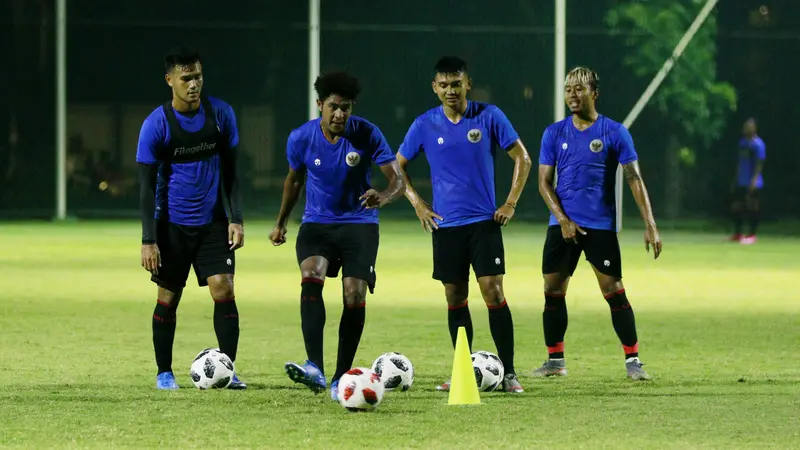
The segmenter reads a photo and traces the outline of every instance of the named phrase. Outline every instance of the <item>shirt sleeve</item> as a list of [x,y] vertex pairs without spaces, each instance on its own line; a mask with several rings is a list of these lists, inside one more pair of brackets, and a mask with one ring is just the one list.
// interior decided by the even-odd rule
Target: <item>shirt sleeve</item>
[[410,161],[417,157],[420,152],[425,150],[423,149],[421,131],[416,119],[409,129],[400,147],[398,152],[409,161]]
[[379,166],[383,166],[396,160],[396,156],[392,151],[381,130],[377,127],[373,127],[371,132],[370,143],[373,150],[372,158],[375,164]]
[[541,165],[556,166],[557,159],[557,155],[552,134],[551,128],[547,127],[544,132],[541,141],[539,156],[539,164]]
[[142,244],[154,244],[157,242],[156,233],[155,211],[156,207],[155,193],[156,187],[158,166],[154,164],[141,163],[139,172],[140,190],[140,209],[142,221]]
[[617,131],[615,145],[618,155],[618,161],[620,165],[628,164],[637,160],[638,160],[638,155],[635,149],[632,136],[626,127],[620,125]]
[[138,140],[136,162],[143,164],[154,164],[158,163],[157,150],[165,142],[164,128],[158,119],[159,116],[157,111],[146,118],[141,127]]
[[216,109],[218,115],[217,119],[221,129],[220,130],[227,139],[228,143],[228,148],[235,148],[239,143],[239,136],[237,123],[235,114],[232,107],[226,103],[222,103]]
[[520,137],[507,117],[502,111],[501,109],[495,106],[490,109],[492,121],[491,127],[492,137],[504,150],[509,150]]
[[291,169],[295,171],[300,171],[305,169],[305,165],[303,159],[303,155],[302,150],[298,144],[298,143],[293,132],[289,137],[287,141],[286,153],[288,162]]
[[760,140],[758,140],[757,142],[756,140],[754,147],[754,151],[755,155],[758,160],[763,161],[766,159],[766,147],[764,142]]

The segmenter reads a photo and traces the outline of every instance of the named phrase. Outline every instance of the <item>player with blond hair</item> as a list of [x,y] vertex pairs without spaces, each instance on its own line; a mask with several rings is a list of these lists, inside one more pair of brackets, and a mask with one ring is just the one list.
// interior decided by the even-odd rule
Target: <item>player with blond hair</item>
[[[591,265],[611,312],[612,324],[624,348],[627,376],[634,380],[647,380],[651,377],[643,369],[639,357],[638,339],[633,310],[628,300],[622,281],[621,255],[616,231],[615,178],[617,166],[621,164],[646,227],[644,238],[646,250],[652,247],[655,259],[661,254],[662,246],[649,198],[638,164],[638,157],[631,135],[623,125],[598,113],[595,106],[599,93],[598,86],[599,78],[595,72],[583,67],[576,67],[567,74],[565,81],[565,101],[572,114],[563,120],[548,126],[542,136],[539,160],[539,191],[551,213],[543,254],[542,270],[545,288],[543,327],[549,359],[532,374],[539,377],[567,375],[564,354],[564,338],[568,323],[565,297],[569,282],[583,252]],[[559,182],[554,186],[554,176],[557,172]]]

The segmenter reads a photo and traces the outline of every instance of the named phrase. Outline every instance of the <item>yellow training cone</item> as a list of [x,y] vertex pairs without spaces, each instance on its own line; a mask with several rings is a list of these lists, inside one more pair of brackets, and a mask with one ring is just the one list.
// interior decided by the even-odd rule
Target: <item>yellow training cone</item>
[[480,404],[481,402],[470,354],[469,346],[467,341],[466,332],[464,327],[459,327],[457,337],[452,372],[448,403],[449,405]]

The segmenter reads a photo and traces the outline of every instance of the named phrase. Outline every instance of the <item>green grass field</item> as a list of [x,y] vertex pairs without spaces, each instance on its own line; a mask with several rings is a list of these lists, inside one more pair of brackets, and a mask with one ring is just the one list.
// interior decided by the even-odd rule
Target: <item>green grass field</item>
[[[299,322],[299,278],[292,241],[277,249],[267,243],[268,224],[247,224],[247,245],[238,253],[236,287],[242,330],[237,370],[250,387],[247,391],[197,391],[186,374],[192,357],[204,347],[215,346],[209,293],[190,282],[179,310],[174,369],[183,388],[177,392],[156,392],[150,326],[156,290],[139,264],[139,225],[132,221],[55,224],[27,223],[0,225],[0,276],[4,292],[0,307],[0,367],[5,381],[0,387],[0,447],[184,447],[435,448],[634,448],[687,448],[800,447],[800,297],[798,289],[800,238],[763,237],[757,245],[746,247],[725,243],[720,235],[663,232],[664,252],[658,262],[645,252],[639,230],[621,233],[626,288],[637,315],[642,358],[655,381],[638,384],[625,379],[623,355],[590,268],[583,261],[569,288],[570,321],[566,344],[569,378],[534,380],[528,374],[546,358],[541,322],[541,249],[544,227],[513,223],[506,231],[507,267],[506,292],[515,318],[518,374],[526,392],[518,397],[500,393],[483,394],[481,406],[447,406],[447,397],[433,388],[449,376],[453,353],[448,336],[443,288],[431,278],[430,240],[414,222],[383,224],[376,293],[368,298],[367,323],[355,365],[368,366],[381,352],[398,351],[408,355],[417,369],[414,387],[406,393],[388,393],[375,414],[348,413],[325,395],[317,396],[286,378],[283,363],[305,358]],[[327,372],[332,373],[341,300],[340,280],[329,280],[325,290],[328,318],[326,333]],[[485,308],[473,280],[471,308],[476,331],[474,349],[493,350]]]

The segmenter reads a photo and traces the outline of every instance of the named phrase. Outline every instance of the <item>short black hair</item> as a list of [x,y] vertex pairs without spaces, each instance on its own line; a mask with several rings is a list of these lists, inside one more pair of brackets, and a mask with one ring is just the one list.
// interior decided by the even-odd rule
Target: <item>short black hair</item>
[[361,89],[358,79],[351,75],[345,72],[331,72],[318,76],[314,84],[314,87],[320,100],[324,100],[334,94],[338,95],[348,100],[356,101]]
[[199,53],[191,47],[181,46],[172,49],[164,56],[165,72],[170,72],[175,66],[183,66],[201,62]]
[[467,73],[467,62],[460,58],[453,56],[444,56],[438,60],[434,68],[435,72],[434,75],[439,74],[448,74]]

